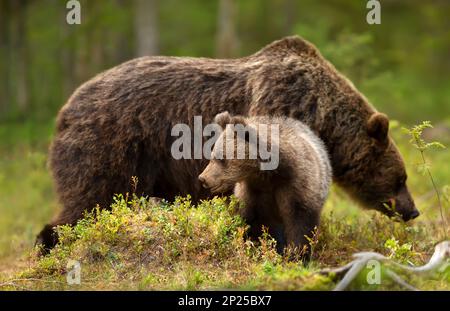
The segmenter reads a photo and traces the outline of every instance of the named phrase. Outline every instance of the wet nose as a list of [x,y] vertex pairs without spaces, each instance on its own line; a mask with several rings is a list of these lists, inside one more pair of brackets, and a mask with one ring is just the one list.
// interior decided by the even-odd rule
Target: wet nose
[[410,219],[414,219],[418,217],[420,214],[421,213],[417,210],[416,210],[412,212],[410,216]]
[[404,221],[408,221],[416,218],[420,215],[420,212],[417,210],[412,211],[411,213],[404,216]]

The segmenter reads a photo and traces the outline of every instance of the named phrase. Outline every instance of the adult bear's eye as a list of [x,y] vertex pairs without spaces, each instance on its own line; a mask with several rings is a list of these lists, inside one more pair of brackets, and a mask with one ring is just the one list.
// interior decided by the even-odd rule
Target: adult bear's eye
[[397,182],[396,188],[398,189],[396,190],[400,190],[403,187],[405,186],[407,177],[405,176],[401,177],[400,177]]

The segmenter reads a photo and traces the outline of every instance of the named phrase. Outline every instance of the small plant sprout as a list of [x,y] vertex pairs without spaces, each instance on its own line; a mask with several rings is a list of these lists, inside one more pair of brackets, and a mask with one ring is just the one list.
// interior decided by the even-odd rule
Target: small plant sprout
[[138,184],[139,180],[137,176],[132,176],[131,179],[131,183],[133,194],[136,194]]
[[402,216],[396,211],[396,203],[395,199],[391,198],[392,199],[389,199],[390,204],[384,203],[383,204],[385,208],[393,213],[393,215],[391,218],[395,220],[400,222],[402,220]]
[[413,263],[408,259],[414,257],[415,255],[414,251],[412,249],[412,245],[413,244],[409,243],[400,244],[398,240],[393,237],[389,238],[391,239],[386,240],[384,247],[388,249],[390,252],[390,254],[388,258],[393,259],[399,260],[400,261],[410,263],[408,264],[413,265]]
[[437,186],[431,173],[431,164],[426,160],[425,153],[428,150],[432,148],[438,148],[442,149],[446,148],[442,143],[435,141],[431,142],[427,142],[422,138],[422,134],[425,129],[433,127],[430,121],[423,121],[422,123],[411,128],[403,128],[406,134],[410,135],[410,143],[420,152],[421,158],[421,162],[417,166],[418,171],[423,175],[428,175],[433,187],[437,197],[439,209],[442,221],[444,228],[444,236],[447,237],[447,233],[448,227],[446,219],[444,215],[443,208],[439,191]]
[[307,239],[310,249],[310,254],[311,258],[312,258],[314,254],[315,248],[319,241],[319,229],[316,225],[311,233],[311,236],[306,236],[308,235],[303,236]]

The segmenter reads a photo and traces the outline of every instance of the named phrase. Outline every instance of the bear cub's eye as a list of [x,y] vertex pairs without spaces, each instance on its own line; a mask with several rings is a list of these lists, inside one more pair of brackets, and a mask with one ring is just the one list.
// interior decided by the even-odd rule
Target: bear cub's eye
[[220,164],[220,165],[225,166],[226,162],[225,158],[220,158],[222,159],[216,158],[215,157],[215,161]]

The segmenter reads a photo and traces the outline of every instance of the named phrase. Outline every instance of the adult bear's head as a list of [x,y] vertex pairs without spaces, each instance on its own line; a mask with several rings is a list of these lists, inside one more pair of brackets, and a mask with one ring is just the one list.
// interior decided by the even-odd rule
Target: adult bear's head
[[389,121],[385,115],[377,112],[368,101],[344,75],[340,74],[332,64],[324,58],[314,45],[299,37],[288,37],[270,44],[250,59],[258,58],[256,64],[267,63],[249,78],[251,84],[255,86],[253,91],[254,103],[249,111],[251,115],[277,114],[284,115],[298,119],[306,124],[321,137],[328,150],[333,168],[333,179],[367,208],[378,210],[390,216],[398,214],[405,220],[413,219],[419,215],[406,185],[406,174],[404,162],[394,143],[389,137]]
[[[389,121],[387,116],[381,113],[375,112],[367,119],[363,133],[369,143],[362,143],[356,149],[350,148],[352,151],[351,157],[356,169],[357,170],[349,170],[344,176],[339,179],[343,181],[341,184],[359,201],[367,208],[377,210],[389,216],[399,216],[405,221],[413,219],[419,216],[419,212],[416,208],[413,200],[406,184],[407,176],[403,160],[396,146],[388,134],[389,130]],[[357,140],[354,143],[358,144]]]

